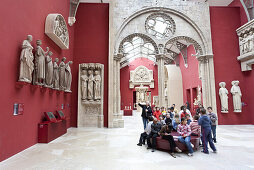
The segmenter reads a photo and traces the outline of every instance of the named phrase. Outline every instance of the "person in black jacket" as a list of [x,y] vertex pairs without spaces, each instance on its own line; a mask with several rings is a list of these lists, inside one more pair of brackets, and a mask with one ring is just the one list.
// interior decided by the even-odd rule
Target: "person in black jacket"
[[[161,129],[161,125],[158,121],[157,118],[154,118],[153,122],[151,126],[151,131],[147,138],[147,142],[148,146],[147,149],[151,149],[152,147],[152,152],[154,152],[156,148],[156,139],[159,135],[159,133]],[[150,139],[152,138],[152,145]]]
[[143,105],[139,103],[138,105],[142,108],[142,112],[141,116],[143,120],[144,128],[145,130],[148,122],[148,119],[151,115],[152,117],[152,109],[149,102],[146,102],[146,105]]

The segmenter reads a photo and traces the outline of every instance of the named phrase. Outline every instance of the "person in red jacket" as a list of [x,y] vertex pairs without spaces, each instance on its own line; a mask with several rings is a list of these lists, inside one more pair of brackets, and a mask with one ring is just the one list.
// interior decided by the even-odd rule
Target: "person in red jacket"
[[156,107],[156,110],[153,114],[154,117],[158,119],[156,120],[159,120],[159,116],[162,115],[162,114],[159,107]]

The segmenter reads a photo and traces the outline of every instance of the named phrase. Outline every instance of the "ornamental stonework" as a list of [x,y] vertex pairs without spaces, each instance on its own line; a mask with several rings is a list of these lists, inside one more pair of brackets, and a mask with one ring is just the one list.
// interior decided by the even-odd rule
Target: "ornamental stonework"
[[69,37],[68,30],[64,17],[60,14],[49,14],[46,19],[45,26],[45,34],[53,41],[62,49],[69,49]]
[[135,86],[144,85],[148,85],[151,87],[149,88],[154,88],[154,87],[153,70],[149,70],[147,67],[143,66],[141,66],[137,67],[134,71],[130,71],[130,77],[129,84],[129,88],[133,89],[134,87]]

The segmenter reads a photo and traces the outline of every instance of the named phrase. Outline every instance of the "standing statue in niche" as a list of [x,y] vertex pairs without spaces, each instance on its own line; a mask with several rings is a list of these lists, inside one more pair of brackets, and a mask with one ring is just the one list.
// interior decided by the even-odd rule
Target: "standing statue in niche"
[[220,98],[221,102],[221,112],[226,113],[228,113],[228,90],[225,88],[226,84],[225,82],[220,82],[219,85],[220,86],[219,93]]
[[45,82],[45,55],[48,53],[49,49],[47,46],[46,51],[46,52],[41,48],[41,44],[42,44],[41,40],[37,40],[36,42],[37,46],[36,53],[36,65],[37,81],[38,85],[43,85]]
[[233,96],[233,102],[234,108],[234,112],[240,112],[242,111],[242,107],[241,98],[242,94],[239,86],[239,81],[232,81],[232,85],[231,92]]
[[50,51],[49,51],[48,55],[46,57],[46,65],[45,69],[46,73],[46,80],[45,78],[46,82],[45,80],[46,84],[46,87],[48,87],[52,88],[53,86],[53,64],[51,56],[54,54]]
[[74,62],[70,61],[66,64],[65,69],[65,84],[66,90],[64,91],[69,92],[71,92],[71,87],[72,77],[70,65],[71,64]]
[[95,71],[94,82],[94,99],[96,100],[100,100],[101,98],[101,76],[99,75],[99,71],[97,70]]
[[53,89],[59,90],[59,68],[57,62],[58,64],[59,60],[60,59],[56,58],[55,59],[53,67]]
[[63,58],[59,65],[59,89],[61,90],[65,90],[66,86],[65,85],[65,69],[66,65],[65,67],[66,63],[65,65],[66,58],[64,56]]
[[33,61],[34,57],[32,52],[33,48],[31,44],[32,40],[32,35],[28,35],[26,40],[23,41],[22,45],[22,49],[20,57],[20,68],[19,81],[30,83],[32,82],[32,73],[34,69],[34,65]]
[[93,100],[93,86],[94,82],[93,71],[92,70],[88,70],[88,90],[87,99],[89,100]]
[[82,96],[82,100],[87,100],[87,93],[88,81],[87,70],[82,70],[81,83],[81,88]]

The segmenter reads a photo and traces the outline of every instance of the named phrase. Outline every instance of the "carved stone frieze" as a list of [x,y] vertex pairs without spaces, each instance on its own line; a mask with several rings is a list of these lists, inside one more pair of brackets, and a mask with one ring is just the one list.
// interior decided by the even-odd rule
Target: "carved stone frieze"
[[68,30],[64,17],[60,14],[49,14],[46,19],[45,26],[45,34],[49,36],[53,42],[54,41],[61,49],[69,49],[69,35]]
[[252,64],[254,64],[254,20],[253,20],[238,28],[236,31],[238,35],[239,39],[240,56],[237,57],[237,60],[241,61],[241,70],[243,71],[247,71],[252,70]]
[[129,84],[129,88],[133,89],[135,85],[136,86],[141,85],[141,84],[145,85],[149,85],[151,87],[149,88],[154,88],[154,87],[153,70],[150,70],[144,66],[141,66],[137,67],[134,71],[130,71],[130,77]]

